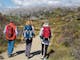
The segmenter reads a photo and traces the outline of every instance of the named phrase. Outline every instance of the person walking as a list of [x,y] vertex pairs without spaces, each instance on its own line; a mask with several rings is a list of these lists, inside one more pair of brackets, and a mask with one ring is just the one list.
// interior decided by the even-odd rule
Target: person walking
[[26,46],[25,55],[29,58],[27,59],[31,58],[30,53],[32,42],[34,35],[35,37],[34,31],[34,27],[32,25],[32,21],[30,20],[28,21],[27,21],[25,26],[24,27],[24,32],[23,33],[24,39],[26,42]]
[[14,49],[14,45],[17,34],[18,34],[16,25],[12,22],[14,21],[11,21],[10,23],[5,26],[4,31],[3,31],[6,37],[6,40],[8,40],[8,57],[12,57],[12,53]]
[[41,52],[42,56],[41,58],[45,58],[47,54],[47,51],[49,44],[51,36],[51,29],[48,23],[44,23],[41,29],[40,30],[40,31],[39,35],[41,39],[42,49],[42,54]]

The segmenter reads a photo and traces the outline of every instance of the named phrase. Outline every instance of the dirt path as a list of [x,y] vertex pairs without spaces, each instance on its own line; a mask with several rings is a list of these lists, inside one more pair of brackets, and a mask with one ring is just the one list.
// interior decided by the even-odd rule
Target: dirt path
[[[24,44],[20,44],[15,48],[13,53],[15,53],[15,56],[11,58],[8,58],[7,53],[8,52],[3,53],[2,55],[4,59],[2,60],[28,60],[27,57],[25,55],[25,42]],[[33,41],[32,45],[31,52],[33,55],[34,56],[30,59],[29,60],[41,60],[40,50],[41,48],[41,43],[39,37],[38,36],[34,38]],[[17,53],[17,54],[16,55],[16,53]]]

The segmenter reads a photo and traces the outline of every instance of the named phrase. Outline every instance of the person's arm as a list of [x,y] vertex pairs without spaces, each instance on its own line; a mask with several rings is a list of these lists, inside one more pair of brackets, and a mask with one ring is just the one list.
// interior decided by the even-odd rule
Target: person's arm
[[34,27],[32,25],[32,31],[35,33]]
[[26,34],[27,30],[26,31],[26,26],[24,26],[23,31],[23,37],[26,38]]
[[35,32],[34,27],[33,25],[32,28],[33,36],[35,36]]
[[49,38],[53,37],[52,36],[51,29],[50,30],[50,37]]
[[7,29],[6,25],[3,32],[5,35],[6,32],[6,27]]
[[18,35],[18,31],[16,26],[15,31],[17,36]]
[[26,33],[25,28],[25,26],[23,29],[23,37],[25,37],[25,31]]
[[41,39],[43,39],[42,35],[43,31],[43,28],[41,28],[39,35]]

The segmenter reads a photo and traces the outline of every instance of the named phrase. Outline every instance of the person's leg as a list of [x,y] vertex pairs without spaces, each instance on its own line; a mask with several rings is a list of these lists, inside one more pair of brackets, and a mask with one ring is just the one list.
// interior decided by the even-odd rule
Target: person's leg
[[14,41],[10,41],[9,39],[8,44],[8,55],[11,55],[13,51],[14,45]]
[[44,48],[44,44],[42,44],[42,52],[41,50],[42,54],[43,56]]
[[8,55],[12,54],[10,53],[11,49],[10,50],[11,46],[11,41],[8,40]]
[[25,52],[27,57],[30,57],[31,46],[32,44],[32,40],[33,39],[29,40],[30,39],[26,40],[26,48]]
[[14,39],[11,43],[11,55],[13,53],[14,47],[15,40]]
[[44,55],[45,58],[47,54],[48,45],[45,45],[44,52],[45,50]]

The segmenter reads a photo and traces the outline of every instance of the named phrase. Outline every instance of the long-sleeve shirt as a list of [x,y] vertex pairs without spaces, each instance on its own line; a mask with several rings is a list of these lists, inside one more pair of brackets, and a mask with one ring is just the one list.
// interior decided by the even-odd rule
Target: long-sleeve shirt
[[33,27],[32,25],[32,30],[34,36],[35,34],[34,25]]
[[42,36],[43,30],[43,28],[41,28],[40,31],[39,36]]

